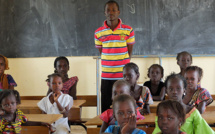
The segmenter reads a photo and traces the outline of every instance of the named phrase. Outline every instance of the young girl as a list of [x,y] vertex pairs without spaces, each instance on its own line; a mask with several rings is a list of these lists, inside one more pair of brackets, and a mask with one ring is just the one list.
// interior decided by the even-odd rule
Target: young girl
[[161,80],[163,77],[164,71],[163,67],[157,64],[153,64],[153,66],[152,64],[148,70],[148,76],[150,79],[150,81],[145,82],[143,85],[149,88],[152,95],[153,100],[156,101],[160,101],[165,99],[165,85]]
[[179,64],[180,69],[180,73],[179,74],[183,76],[184,76],[185,72],[185,69],[191,65],[192,63],[192,55],[189,53],[185,51],[181,51],[183,52],[178,53],[176,58],[177,62],[178,66]]
[[3,134],[20,134],[21,132],[21,125],[30,126],[39,126],[41,125],[49,127],[51,130],[51,125],[46,123],[38,122],[34,122],[28,121],[26,117],[23,113],[23,112],[18,109],[17,108],[17,104],[20,104],[20,98],[19,94],[16,90],[12,90],[6,89],[0,92],[0,133]]
[[185,97],[184,95],[183,101],[184,103],[190,106],[194,106],[198,109],[201,114],[205,111],[206,106],[207,106],[213,102],[213,99],[210,94],[206,89],[202,88],[201,87],[198,83],[200,82],[203,74],[203,70],[199,67],[195,66],[189,66],[191,67],[187,67],[185,71],[185,75],[184,75],[187,82],[187,87],[185,91]]
[[50,75],[49,74],[48,78],[50,81],[50,87],[52,91],[48,96],[43,98],[38,104],[38,106],[44,113],[49,114],[63,114],[63,118],[60,119],[56,121],[53,125],[55,128],[56,126],[56,134],[68,134],[70,133],[70,129],[68,123],[68,112],[72,106],[73,105],[73,101],[72,97],[67,94],[63,94],[61,91],[63,87],[63,82],[62,78],[60,74],[55,73]]
[[0,56],[0,90],[3,89],[15,89],[13,88],[17,86],[17,85],[12,76],[8,74],[5,74],[4,72],[5,70],[9,70],[8,61],[8,60],[5,56],[1,55]]
[[146,133],[142,130],[136,128],[136,103],[134,99],[130,96],[125,94],[123,94],[114,98],[113,103],[113,111],[114,116],[116,119],[118,123],[118,125],[111,125],[104,131],[108,133],[121,134],[144,134]]
[[165,134],[186,134],[186,133],[179,130],[179,129],[183,124],[185,121],[185,112],[184,108],[179,102],[172,100],[165,100],[167,101],[162,101],[162,102],[158,104],[157,109],[157,113],[156,111],[158,118],[158,125],[162,132],[160,133]]
[[[113,99],[117,96],[123,94],[131,95],[130,94],[130,87],[129,83],[124,80],[119,80],[115,82],[112,89],[112,99]],[[100,118],[103,122],[102,127],[101,125],[100,133],[102,133],[106,130],[109,125],[117,125],[117,122],[113,115],[113,109],[109,109],[105,111],[100,115]],[[140,120],[144,119],[144,118],[137,109],[137,114],[136,118],[137,120],[141,119]]]
[[138,66],[134,63],[129,63],[125,65],[123,69],[123,74],[124,80],[128,81],[128,82],[131,86],[130,91],[131,89],[131,96],[138,102],[137,106],[139,107],[139,110],[142,115],[150,113],[149,105],[154,103],[153,102],[152,97],[150,91],[147,87],[143,86],[139,86],[137,83],[137,79],[138,80],[140,75]]
[[[69,78],[68,77],[69,66],[69,62],[67,58],[63,56],[59,56],[61,57],[57,57],[54,62],[54,65],[55,71],[53,72],[61,74],[63,79],[63,87],[61,91],[65,94],[68,94],[73,97],[74,101],[75,100],[77,99],[76,94],[76,88],[78,80],[78,77],[76,76]],[[50,87],[49,89],[47,95],[51,92]],[[47,82],[49,83],[48,79]]]
[[[186,87],[186,81],[183,76],[174,73],[167,77],[167,78],[165,82],[167,90],[167,94],[169,98],[169,99],[177,101],[184,107],[186,114],[186,118],[185,122],[180,128],[180,130],[187,133],[188,134],[214,134],[214,132],[204,119],[202,117],[198,110],[195,107],[186,105],[183,103],[182,98],[183,95]],[[157,119],[156,117],[155,124],[155,128],[153,132],[153,134],[157,134],[157,133],[161,132],[157,124]]]

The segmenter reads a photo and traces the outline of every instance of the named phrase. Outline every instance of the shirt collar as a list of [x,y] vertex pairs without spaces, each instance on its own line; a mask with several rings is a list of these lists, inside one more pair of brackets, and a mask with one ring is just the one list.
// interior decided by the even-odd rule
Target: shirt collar
[[[116,28],[115,29],[121,28],[122,21],[119,17],[119,20],[118,18],[119,22]],[[104,27],[106,28],[110,28],[107,24],[107,20],[105,20],[104,23]]]

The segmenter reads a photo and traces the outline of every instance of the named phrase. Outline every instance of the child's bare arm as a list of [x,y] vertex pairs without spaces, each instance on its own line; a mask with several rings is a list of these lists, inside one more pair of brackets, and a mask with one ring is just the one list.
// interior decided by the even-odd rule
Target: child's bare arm
[[105,131],[108,127],[108,122],[107,124],[104,120],[103,123],[100,129],[100,133],[104,133]]
[[77,88],[77,81],[69,90],[69,95],[73,97],[73,100],[77,100],[76,91],[77,91],[76,86]]
[[203,101],[201,102],[200,102],[197,108],[199,110],[200,114],[204,114],[203,113],[205,110],[205,106],[206,108],[207,101]]
[[166,88],[164,86],[161,90],[160,94],[158,95],[160,96],[152,96],[154,101],[162,101],[165,95],[165,92]]
[[53,94],[54,100],[56,103],[59,110],[61,114],[63,114],[64,119],[66,117],[68,117],[69,105],[64,108],[62,107],[58,100],[58,99],[61,94]]
[[145,104],[143,108],[138,111],[142,114],[140,115],[148,115],[150,113],[150,109],[149,104]]

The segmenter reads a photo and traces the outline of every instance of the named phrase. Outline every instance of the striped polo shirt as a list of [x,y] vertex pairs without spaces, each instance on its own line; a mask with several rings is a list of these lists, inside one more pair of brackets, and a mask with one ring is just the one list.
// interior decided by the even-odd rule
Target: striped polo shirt
[[107,21],[104,22],[104,25],[96,30],[94,35],[95,39],[95,44],[96,48],[102,48],[101,60],[102,70],[102,74],[101,78],[103,79],[110,80],[115,80],[122,79],[123,77],[123,69],[124,65],[130,62],[127,46],[128,45],[133,45],[135,42],[134,32],[132,28],[132,27],[129,26],[122,23],[121,19],[119,19],[119,23],[117,27],[116,27],[113,32],[110,27],[107,25]]

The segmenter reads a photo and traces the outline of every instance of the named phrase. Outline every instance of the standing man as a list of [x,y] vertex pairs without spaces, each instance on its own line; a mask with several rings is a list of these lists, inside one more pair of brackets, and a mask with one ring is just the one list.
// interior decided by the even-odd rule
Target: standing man
[[110,106],[112,103],[112,87],[115,81],[123,78],[123,69],[124,65],[130,62],[130,57],[131,59],[133,45],[135,42],[134,32],[132,28],[129,26],[122,23],[121,19],[117,18],[120,14],[119,6],[117,2],[115,1],[109,0],[105,5],[105,13],[106,19],[103,26],[99,28],[95,31],[95,45],[98,49],[101,55],[102,74],[101,77],[101,100],[102,112],[103,112],[111,107]]

